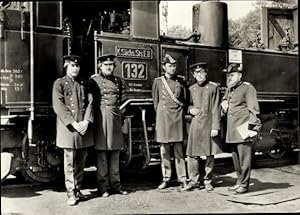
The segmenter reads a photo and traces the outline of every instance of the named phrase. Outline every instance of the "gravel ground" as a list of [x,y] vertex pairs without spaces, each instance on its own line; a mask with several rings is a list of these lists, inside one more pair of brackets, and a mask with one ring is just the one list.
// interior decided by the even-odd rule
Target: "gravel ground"
[[[264,205],[252,204],[243,204],[230,201],[233,196],[227,192],[227,186],[232,186],[235,182],[235,174],[231,166],[216,166],[215,170],[214,183],[215,188],[213,192],[208,193],[203,189],[199,189],[188,192],[181,192],[179,184],[174,180],[171,187],[164,190],[156,190],[161,180],[160,165],[149,166],[148,170],[138,173],[122,173],[123,188],[129,192],[128,196],[118,195],[112,195],[107,198],[103,198],[95,196],[95,172],[86,172],[84,179],[84,183],[82,192],[90,197],[89,201],[81,202],[75,206],[71,207],[66,204],[66,194],[64,188],[63,182],[51,185],[13,186],[6,186],[1,187],[1,214],[24,214],[33,215],[37,214],[50,215],[60,214],[67,215],[87,214],[91,215],[96,214],[161,214],[165,213],[169,214],[200,213],[267,213],[300,212],[300,197],[293,200],[275,204]],[[252,171],[249,196],[265,192],[278,192],[286,190],[296,191],[292,188],[300,189],[300,164],[294,164],[276,167],[258,168]]]

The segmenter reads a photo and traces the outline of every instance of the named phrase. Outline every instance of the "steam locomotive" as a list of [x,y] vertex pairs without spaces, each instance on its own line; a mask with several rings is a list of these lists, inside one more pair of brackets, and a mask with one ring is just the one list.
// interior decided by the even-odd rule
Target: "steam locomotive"
[[[220,84],[223,93],[226,85],[222,71],[226,65],[234,60],[230,54],[228,44],[227,3],[206,1],[193,6],[193,34],[188,38],[177,38],[160,35],[159,24],[159,1],[124,1],[111,1],[29,2],[1,1],[0,22],[1,116],[1,182],[8,174],[21,175],[30,180],[43,183],[52,182],[62,175],[62,152],[55,146],[56,124],[51,102],[52,84],[57,78],[63,76],[62,65],[63,56],[67,54],[79,54],[82,60],[81,75],[86,79],[98,72],[96,68],[96,58],[103,54],[114,53],[118,58],[116,74],[124,79],[128,87],[123,95],[121,108],[124,113],[122,129],[127,146],[122,153],[122,167],[134,170],[145,169],[153,159],[159,159],[159,145],[154,141],[155,115],[151,95],[152,80],[161,75],[161,60],[165,53],[169,53],[176,57],[178,74],[189,86],[194,81],[188,71],[189,65],[201,61],[208,62],[209,79]],[[262,37],[265,48],[239,49],[231,49],[238,57],[244,68],[244,79],[252,83],[257,88],[263,127],[254,149],[275,158],[280,158],[290,150],[299,147],[298,140],[299,121],[298,108],[298,52],[293,50],[298,44],[298,10],[297,6],[282,13],[290,23],[294,44],[280,27],[280,21],[276,17],[280,10],[266,8],[262,10],[263,23],[262,28]],[[281,50],[268,49],[277,48],[278,43]],[[190,116],[186,115],[188,123]],[[272,31],[273,37],[269,36]]]

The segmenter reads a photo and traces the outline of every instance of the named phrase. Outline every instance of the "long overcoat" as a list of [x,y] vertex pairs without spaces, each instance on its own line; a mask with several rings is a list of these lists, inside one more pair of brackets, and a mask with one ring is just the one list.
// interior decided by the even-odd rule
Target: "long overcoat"
[[113,75],[106,78],[103,74],[99,74],[90,78],[89,83],[90,88],[93,96],[95,117],[94,130],[95,150],[119,150],[124,148],[124,143],[122,131],[122,125],[120,109],[119,111],[123,88],[125,87],[124,82],[121,78]]
[[250,140],[244,140],[238,132],[237,127],[243,124],[248,121],[251,123],[256,123],[258,119],[257,116],[260,113],[256,90],[253,85],[247,82],[241,82],[236,86],[230,89],[228,88],[225,92],[223,100],[227,100],[229,105],[227,112],[227,122],[226,143],[236,143],[247,142]]
[[[75,149],[88,147],[94,144],[92,132],[92,124],[94,120],[93,113],[93,106],[92,104],[93,100],[92,95],[88,92],[86,83],[84,81],[74,80],[68,76],[63,77],[58,79],[54,82],[53,87],[52,99],[53,103],[53,109],[57,116],[57,134],[56,143],[58,147],[63,148],[71,148]],[[70,125],[73,121],[79,122],[83,120],[87,120],[91,122],[84,136],[80,134]]]
[[[183,142],[185,132],[184,131],[185,127],[183,107],[175,102],[171,97],[167,91],[164,85],[163,85],[161,77],[157,77],[159,78],[154,79],[152,87],[152,95],[154,106],[156,113],[156,124],[155,131],[156,141],[161,143],[178,142]],[[184,86],[176,76],[172,77],[174,78],[169,79],[165,78],[171,90],[176,98],[183,103],[185,103],[185,90]]]
[[221,142],[219,136],[211,138],[211,129],[220,130],[220,93],[219,88],[217,83],[211,82],[206,81],[200,85],[197,83],[193,85],[189,88],[190,96],[190,105],[188,108],[188,112],[193,108],[197,108],[201,111],[197,115],[193,116],[190,128],[188,137],[187,154],[189,156],[205,156],[214,155],[222,152],[221,146]]

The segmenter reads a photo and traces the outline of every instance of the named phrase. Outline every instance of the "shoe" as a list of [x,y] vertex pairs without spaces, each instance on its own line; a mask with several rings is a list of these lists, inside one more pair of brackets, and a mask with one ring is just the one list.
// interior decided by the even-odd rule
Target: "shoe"
[[183,191],[189,191],[193,189],[194,187],[195,186],[191,183],[186,183],[186,185],[184,185],[184,187],[180,190]]
[[78,202],[78,200],[83,201],[88,199],[88,197],[87,196],[83,194],[79,191],[78,192],[77,191],[75,195]]
[[243,194],[248,192],[248,189],[243,187],[240,187],[234,191],[234,194]]
[[158,187],[158,189],[164,189],[168,187],[169,186],[169,182],[167,181],[163,181]]
[[104,194],[103,192],[101,196],[105,198],[109,197],[110,194],[108,192],[104,192]]
[[234,192],[236,190],[240,187],[237,183],[236,185],[229,187],[228,186],[228,191]]
[[73,206],[77,204],[77,200],[75,196],[72,196],[68,197],[67,203],[69,206]]
[[118,190],[114,192],[117,194],[126,195],[129,193],[126,191],[122,190]]
[[213,186],[210,184],[205,184],[205,188],[207,192],[210,192],[214,190]]

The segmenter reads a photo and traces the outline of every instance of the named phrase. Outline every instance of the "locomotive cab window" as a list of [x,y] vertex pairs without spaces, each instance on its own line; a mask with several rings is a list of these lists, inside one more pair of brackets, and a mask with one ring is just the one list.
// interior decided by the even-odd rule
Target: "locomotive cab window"
[[101,1],[83,2],[72,1],[70,2],[64,2],[64,22],[71,22],[74,33],[80,34],[88,37],[95,31],[99,32],[97,33],[103,32],[128,35],[130,34],[130,1]]

